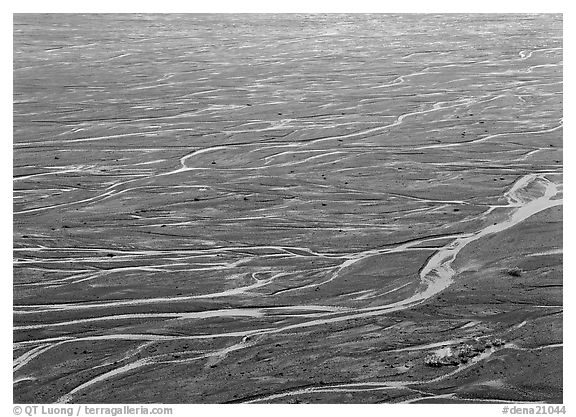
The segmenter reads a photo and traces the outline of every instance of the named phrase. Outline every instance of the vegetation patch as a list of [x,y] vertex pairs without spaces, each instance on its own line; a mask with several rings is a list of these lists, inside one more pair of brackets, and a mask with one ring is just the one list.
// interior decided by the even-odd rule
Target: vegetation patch
[[470,360],[488,349],[502,346],[505,343],[502,339],[497,338],[493,339],[486,339],[482,340],[478,339],[463,343],[454,347],[445,347],[428,354],[424,359],[425,364],[432,367],[451,366],[457,366]]
[[519,277],[523,274],[523,271],[519,268],[515,267],[507,271],[508,276]]

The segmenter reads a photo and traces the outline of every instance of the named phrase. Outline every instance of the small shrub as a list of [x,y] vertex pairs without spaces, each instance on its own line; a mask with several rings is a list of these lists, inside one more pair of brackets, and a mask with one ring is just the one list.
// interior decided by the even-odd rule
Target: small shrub
[[486,348],[490,347],[489,345],[487,346],[486,342],[482,340],[476,339],[475,339],[472,344],[472,348],[474,351],[475,352],[480,353],[487,349]]
[[517,268],[513,268],[509,270],[508,269],[507,274],[510,276],[516,277],[520,277],[521,276],[523,272],[521,269]]
[[433,367],[439,367],[443,365],[441,358],[434,354],[432,354],[425,357],[424,362],[427,365]]
[[479,351],[473,346],[469,344],[464,344],[459,346],[454,353],[454,360],[455,360],[461,363],[465,363],[470,359],[478,355]]
[[456,354],[459,356],[471,356],[469,355],[475,356],[473,347],[471,345],[467,344],[463,344],[457,348]]
[[498,347],[504,345],[505,343],[506,342],[501,339],[497,338],[492,340],[492,344],[494,347]]
[[441,357],[435,354],[430,354],[424,359],[424,363],[429,366],[433,367],[437,367],[453,365],[459,365],[461,361],[459,357],[455,355],[451,354],[446,356]]

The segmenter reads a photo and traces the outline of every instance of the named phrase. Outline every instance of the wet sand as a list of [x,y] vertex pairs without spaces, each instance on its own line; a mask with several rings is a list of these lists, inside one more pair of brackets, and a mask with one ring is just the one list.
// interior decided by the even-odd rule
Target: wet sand
[[[49,16],[15,15],[14,30],[14,401],[20,403],[229,403],[562,402],[562,20],[557,15],[193,16]],[[433,354],[455,359],[457,352],[467,352],[455,362],[431,366]]]

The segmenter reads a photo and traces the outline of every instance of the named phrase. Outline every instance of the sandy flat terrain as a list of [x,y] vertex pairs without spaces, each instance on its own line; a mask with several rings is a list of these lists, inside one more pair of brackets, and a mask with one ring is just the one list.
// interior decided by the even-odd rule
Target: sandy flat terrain
[[14,20],[14,402],[145,403],[307,402],[314,403],[562,401],[562,21],[559,15],[15,15]]

